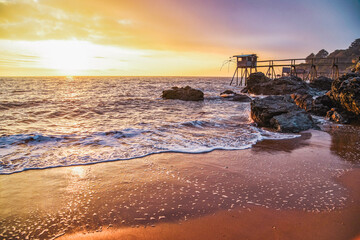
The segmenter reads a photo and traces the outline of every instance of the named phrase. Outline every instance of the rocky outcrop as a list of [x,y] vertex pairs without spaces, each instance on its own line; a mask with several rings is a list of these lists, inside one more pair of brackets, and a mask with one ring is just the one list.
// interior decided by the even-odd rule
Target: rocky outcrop
[[327,91],[331,90],[331,85],[333,81],[332,79],[327,77],[321,76],[317,78],[310,82],[309,86],[318,90],[323,91]]
[[[316,59],[317,69],[318,72],[329,73],[331,73],[331,67],[329,67],[329,64],[331,64],[333,60],[333,58],[337,58],[341,59],[342,64],[338,65],[340,73],[341,72],[348,70],[353,66],[352,60],[358,60],[360,55],[360,38],[356,39],[356,41],[355,39],[347,49],[338,49],[329,54],[325,51],[321,50],[317,55],[313,54],[313,53],[308,56],[306,62],[307,64],[311,63],[311,58],[315,57],[319,57],[320,58]],[[304,65],[300,64],[297,68],[298,69],[308,69],[309,66],[304,64]]]
[[316,98],[315,99],[312,95],[306,94],[292,94],[291,97],[294,101],[296,105],[297,105],[301,108],[312,114],[320,116],[326,116],[327,113],[334,105],[330,98],[326,95],[320,96]]
[[339,105],[338,106],[349,112],[355,114],[358,118],[360,115],[360,74],[354,73],[349,73],[342,76],[337,80],[334,80],[331,87],[331,91],[328,96]]
[[301,93],[303,94],[308,92],[309,88],[306,82],[304,82],[301,78],[294,76],[289,76],[278,78],[273,80],[268,78],[260,72],[250,74],[249,78],[247,81],[247,86],[242,91],[252,94],[261,95],[281,95],[295,93]]
[[264,98],[258,98],[254,99],[251,103],[251,116],[255,123],[256,123],[261,127],[269,127],[274,129],[280,132],[298,132],[312,128],[317,128],[317,127],[310,114],[296,105],[292,99],[288,96],[269,96]]
[[182,88],[174,87],[173,86],[171,90],[164,90],[162,93],[162,98],[167,99],[177,99],[187,101],[199,101],[204,100],[204,95],[202,91],[200,90],[194,89],[188,86]]
[[227,90],[223,92],[219,95],[223,98],[225,98],[231,101],[246,102],[251,102],[251,98],[248,96],[244,94],[239,94],[234,92],[230,90]]

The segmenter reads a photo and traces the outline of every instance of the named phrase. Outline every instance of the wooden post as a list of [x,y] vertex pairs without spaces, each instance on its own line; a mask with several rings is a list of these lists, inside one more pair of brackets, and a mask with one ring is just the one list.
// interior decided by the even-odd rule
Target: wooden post
[[236,80],[237,78],[236,82],[238,85],[238,71],[236,71]]
[[338,58],[334,58],[333,60],[332,69],[332,79],[334,80],[338,80],[339,76],[338,60]]
[[238,67],[237,67],[233,75],[232,79],[230,83],[230,87],[231,86],[234,79],[235,75],[238,70]]

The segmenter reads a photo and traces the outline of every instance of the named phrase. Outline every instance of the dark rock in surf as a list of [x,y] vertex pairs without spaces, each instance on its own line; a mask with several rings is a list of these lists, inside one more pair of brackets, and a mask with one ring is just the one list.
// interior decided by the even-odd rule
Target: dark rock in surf
[[176,87],[172,87],[172,89],[168,90],[164,90],[162,93],[162,98],[167,99],[177,99],[185,101],[200,101],[204,100],[204,93],[200,90],[194,89],[188,86],[180,88]]
[[312,128],[317,128],[317,127],[310,114],[305,111],[296,105],[292,99],[288,96],[269,96],[261,99],[259,98],[254,99],[251,103],[251,116],[255,123],[256,123],[261,127],[269,127],[274,129],[280,132],[298,132]]
[[251,98],[248,96],[244,94],[239,94],[234,92],[230,90],[227,90],[223,92],[219,95],[223,98],[225,98],[231,101],[246,102],[251,102]]
[[244,102],[251,102],[252,99],[248,96],[244,94],[235,94],[232,98],[231,100],[233,101]]
[[264,95],[282,95],[286,94],[299,93],[304,94],[308,92],[310,88],[307,83],[300,78],[295,76],[287,76],[275,79],[271,79],[266,77],[263,73],[259,72],[250,74],[249,78],[247,81],[247,85],[242,92],[246,92],[251,94]]
[[230,95],[237,94],[231,90],[225,90],[224,92],[220,93],[220,97],[222,95]]

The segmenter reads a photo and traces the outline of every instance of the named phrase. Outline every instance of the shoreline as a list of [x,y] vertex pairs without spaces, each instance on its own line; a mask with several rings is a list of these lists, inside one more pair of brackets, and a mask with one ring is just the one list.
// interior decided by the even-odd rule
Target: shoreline
[[[359,195],[350,196],[359,189],[350,188],[348,182],[344,185],[335,179],[340,176],[346,176],[354,171],[359,172],[358,166],[344,160],[334,153],[333,137],[324,132],[316,131],[303,132],[300,138],[285,140],[265,140],[248,149],[231,151],[219,150],[201,154],[163,153],[126,161],[109,162],[92,165],[29,171],[15,174],[0,176],[1,196],[0,200],[3,207],[0,211],[2,233],[1,237],[9,237],[10,232],[23,238],[37,236],[42,240],[66,233],[63,238],[71,238],[71,234],[78,233],[87,237],[104,234],[116,235],[116,231],[125,231],[141,238],[142,234],[155,234],[153,239],[170,238],[172,232],[179,234],[178,239],[186,233],[193,237],[202,236],[201,232],[223,233],[230,239],[237,239],[242,234],[250,239],[259,239],[261,233],[251,234],[274,217],[280,222],[285,220],[299,222],[308,218],[315,222],[308,227],[307,232],[317,231],[317,221],[329,220],[328,224],[334,224],[329,230],[338,228],[337,219],[359,216],[359,208],[347,210],[351,206],[351,201],[359,202]],[[342,234],[353,237],[359,232],[353,227],[347,227]],[[235,227],[241,224],[250,224],[253,230],[240,230]],[[294,234],[298,231],[285,225],[283,227]],[[347,180],[352,183],[358,179],[358,175]],[[346,225],[351,223],[350,219],[344,219]],[[183,226],[198,228],[192,231]],[[217,228],[207,226],[211,224],[218,224]],[[315,216],[326,215],[323,220]],[[230,230],[226,230],[228,226],[234,226]],[[120,230],[112,230],[111,234],[107,228]],[[296,239],[296,235],[292,235],[292,239]],[[204,239],[210,236],[204,234]]]

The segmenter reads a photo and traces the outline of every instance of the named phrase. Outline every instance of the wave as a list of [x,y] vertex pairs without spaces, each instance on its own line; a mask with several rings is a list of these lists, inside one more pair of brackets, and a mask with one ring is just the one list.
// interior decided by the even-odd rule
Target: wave
[[[165,153],[183,153],[194,154],[205,153],[217,150],[240,150],[250,148],[259,141],[266,139],[290,139],[301,135],[274,133],[248,126],[253,132],[236,139],[231,135],[205,135],[198,134],[192,139],[184,139],[191,135],[182,136],[180,135],[174,136],[171,129],[167,129],[168,134],[158,133],[153,131],[131,128],[127,129],[102,132],[97,132],[87,135],[67,135],[47,136],[39,134],[20,134],[0,137],[0,147],[7,149],[0,159],[0,174],[10,174],[35,169],[43,169],[69,166],[86,165],[104,162],[129,160],[143,157],[154,154]],[[203,125],[209,124],[205,121],[193,121],[188,124]],[[19,153],[17,146],[22,147]],[[79,152],[75,151],[80,148]],[[168,140],[172,137],[172,141]]]
[[31,144],[45,143],[47,142],[54,141],[60,141],[63,139],[62,137],[46,136],[39,134],[18,134],[16,135],[4,135],[0,136],[0,147],[5,147],[9,145]]

